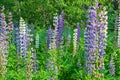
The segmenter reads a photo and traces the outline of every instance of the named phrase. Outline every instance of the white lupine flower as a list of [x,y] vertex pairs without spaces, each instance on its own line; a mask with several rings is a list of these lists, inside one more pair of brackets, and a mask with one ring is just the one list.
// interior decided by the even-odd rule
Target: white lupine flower
[[20,28],[19,26],[20,30],[20,34],[26,34],[26,26],[25,28],[26,25],[24,20],[21,16],[20,21]]
[[117,20],[118,24],[117,22],[118,32],[118,38],[117,42],[119,42],[117,44],[120,49],[120,14],[119,12],[118,22]]
[[100,72],[100,77],[104,77],[104,75],[101,71],[103,71],[105,69],[104,64],[104,57],[106,46],[107,33],[108,25],[108,21],[107,23],[108,18],[106,8],[104,7],[102,11],[99,13],[100,23],[98,23],[99,31],[99,71],[100,69],[101,74]]
[[73,40],[73,56],[75,56],[77,49],[77,29],[74,29]]
[[56,49],[57,47],[56,43],[56,39],[58,27],[58,16],[56,14],[54,17],[53,24],[54,28],[55,26],[55,31],[54,29],[52,36],[53,34],[52,43],[52,49]]
[[39,34],[37,32],[36,36],[36,40],[35,43],[36,43],[35,47],[38,48],[39,48],[40,41],[39,40]]

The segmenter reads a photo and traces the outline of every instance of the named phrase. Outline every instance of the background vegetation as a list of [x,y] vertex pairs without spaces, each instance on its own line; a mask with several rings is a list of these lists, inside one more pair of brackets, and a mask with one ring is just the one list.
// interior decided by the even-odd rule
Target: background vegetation
[[[81,27],[85,27],[86,17],[86,12],[89,6],[94,4],[94,0],[0,0],[0,6],[4,5],[6,9],[6,13],[8,13],[10,10],[13,14],[14,18],[14,20],[19,20],[19,16],[21,16],[29,23],[33,23],[37,26],[36,27],[42,28],[43,27],[49,27],[51,24],[52,26],[53,14],[58,13],[58,14],[62,11],[64,11],[65,15],[65,23],[73,27],[75,26],[77,22],[79,22],[81,26]],[[108,22],[109,20],[109,27],[112,28],[113,28],[114,24],[115,16],[117,15],[118,9],[118,2],[119,4],[118,0],[99,0],[99,3],[102,4],[102,5],[107,7],[109,19]],[[20,12],[19,10],[20,8]]]

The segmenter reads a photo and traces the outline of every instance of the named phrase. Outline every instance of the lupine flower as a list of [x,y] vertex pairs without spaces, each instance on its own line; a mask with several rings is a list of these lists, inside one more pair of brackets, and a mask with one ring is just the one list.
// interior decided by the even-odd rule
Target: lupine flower
[[73,56],[75,56],[76,52],[77,51],[79,46],[78,46],[80,38],[80,28],[78,23],[76,26],[76,29],[74,30],[73,39]]
[[25,38],[27,38],[26,34],[27,36],[26,31],[26,25],[24,20],[22,19],[24,18],[20,18],[20,28],[19,26],[20,30],[20,54],[24,56],[25,57],[27,53],[27,39]]
[[77,29],[74,29],[73,40],[73,56],[75,56],[77,49]]
[[36,50],[35,52],[34,48],[31,48],[32,57],[31,55],[32,59],[32,60],[31,64],[33,69],[32,68],[32,72],[37,72],[38,68],[37,59],[36,54]]
[[17,27],[15,27],[15,40],[16,44],[15,42],[17,49],[17,53],[20,53],[20,29]]
[[64,13],[62,11],[58,19],[58,25],[57,29],[56,42],[57,47],[58,47],[61,41],[60,41],[62,37],[62,34],[64,26]]
[[27,24],[26,26],[26,39],[29,41],[26,41],[26,44],[29,44],[25,47],[27,47],[27,55],[26,64],[25,68],[26,66],[26,71],[28,80],[32,80],[32,73],[34,69],[34,65],[33,67],[34,63],[34,55],[32,55],[36,53],[33,53],[33,35],[34,31],[33,33],[31,27],[29,30]]
[[52,49],[51,48],[52,44],[51,46],[52,40],[52,29],[50,27],[47,31],[47,45],[48,49]]
[[[46,64],[47,71],[52,72],[54,73],[55,71],[55,64],[53,60],[51,59],[53,58],[47,58],[47,66]],[[48,79],[53,80],[55,75],[51,74],[48,76]]]
[[117,21],[118,33],[118,37],[117,44],[120,49],[120,12],[119,14],[118,21]]
[[[103,71],[104,69],[104,57],[106,46],[107,30],[107,23],[108,25],[107,21],[108,17],[107,16],[107,12],[105,6],[99,15],[100,19],[100,23],[98,23],[99,27],[98,25],[99,29],[99,32],[98,30],[99,34],[99,63],[100,63],[99,67],[100,71]],[[101,74],[103,75],[102,72]]]
[[8,29],[11,34],[12,29],[13,31],[13,25],[12,18],[12,14],[13,13],[9,12],[8,20],[9,18],[8,22],[9,21],[8,25]]
[[77,30],[77,42],[79,42],[80,38],[80,29],[79,24],[78,22],[76,26]]
[[[37,61],[36,58],[36,53],[35,53],[33,41],[34,41],[33,38],[34,31],[31,30],[34,30],[34,27],[31,28],[31,26],[29,30],[27,24],[26,26],[26,39],[29,41],[26,41],[27,46],[26,44],[27,52],[26,68],[27,78],[30,80],[32,80],[32,75],[33,71],[36,72],[38,68],[37,62],[35,61]],[[37,42],[37,44],[38,44],[38,43]]]
[[60,40],[60,51],[62,51],[63,53],[64,47],[64,37],[62,36]]
[[113,76],[115,76],[115,64],[112,56],[111,55],[110,64],[110,74]]
[[39,34],[37,32],[36,36],[36,40],[35,43],[36,43],[35,47],[38,48],[39,48],[39,43],[40,45],[39,40]]
[[[48,39],[52,40],[50,42],[51,42],[51,47],[49,49],[51,48],[51,50],[55,50],[57,48],[57,41],[58,39],[57,38],[59,37],[57,35],[59,31],[58,31],[58,17],[56,13],[55,16],[54,16],[53,25],[55,27],[55,30],[52,32],[52,34],[51,33],[48,33]],[[57,75],[56,75],[58,71],[58,67],[55,65],[56,61],[55,61],[55,56],[53,56],[49,58],[47,60],[49,60],[49,61],[47,61],[47,69],[48,71],[52,71],[54,73],[54,75],[51,75],[49,77],[50,80],[53,79],[54,80],[55,79],[56,80],[57,79]],[[49,65],[51,65],[51,67],[48,67]],[[46,31],[49,32],[49,31]],[[53,35],[51,36],[51,35]],[[48,68],[50,68],[48,69]],[[49,34],[50,34],[50,35]],[[50,61],[50,62],[49,62]]]
[[96,20],[97,14],[95,9],[92,5],[89,9],[88,13],[88,17],[89,21],[88,19],[88,24],[85,30],[85,45],[86,59],[87,60],[86,65],[87,71],[88,73],[93,75],[92,72],[93,74],[94,70],[96,70],[95,64],[96,62],[97,48],[97,36],[95,35],[97,35],[96,31],[97,33],[96,29],[97,31],[96,26]]
[[7,37],[8,39],[6,28],[7,30],[7,24],[5,20],[5,16],[4,11],[5,9],[3,5],[1,12],[2,12],[0,15],[0,19],[1,17],[0,22],[1,20],[0,27],[1,25],[0,29],[1,27],[0,34],[0,62],[1,68],[0,69],[1,73],[1,77],[3,77],[4,78],[7,71],[6,67],[7,63],[7,58],[8,48],[8,44],[9,44],[7,40]]
[[119,17],[117,16],[115,20],[114,33],[114,42],[115,46],[119,47],[118,46],[118,44],[117,35],[116,37],[118,28],[119,22]]
[[52,38],[52,49],[56,49],[57,47],[57,43],[56,45],[57,41],[57,36],[58,38],[57,34],[59,33],[58,28],[58,16],[56,14],[54,17],[53,23],[53,27],[54,25],[55,29],[52,34],[53,35]]
[[14,22],[13,25],[13,34],[12,32],[13,37],[13,41],[12,41],[16,46],[16,35],[17,37],[16,32],[19,33],[17,30],[18,30],[18,22]]
[[14,34],[15,40],[16,50],[18,62],[18,71],[20,71],[20,69],[19,69],[21,64],[20,63],[20,29],[18,28],[18,24],[17,22],[15,26],[14,24]]

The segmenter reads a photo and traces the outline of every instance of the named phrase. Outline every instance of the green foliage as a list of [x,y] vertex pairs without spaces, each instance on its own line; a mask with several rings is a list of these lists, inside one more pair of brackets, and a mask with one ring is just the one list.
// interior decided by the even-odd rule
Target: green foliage
[[[94,2],[96,1],[91,0],[87,1],[89,0],[73,0],[75,1],[69,0],[0,0],[0,6],[4,5],[6,9],[6,13],[10,12],[9,11],[13,12],[13,16],[15,20],[19,20],[19,17],[22,16],[28,23],[32,23],[36,24],[39,28],[46,27],[50,27],[48,26],[52,25],[53,15],[55,13],[61,13],[59,12],[64,11],[65,15],[65,24],[70,24],[70,26],[74,27],[78,21],[80,23],[81,27],[85,27],[86,25],[86,16],[87,12],[86,12],[89,6],[94,5]],[[117,9],[115,9],[115,5],[114,0],[99,0],[99,3],[102,4],[102,5],[107,7],[109,19],[108,21],[109,23],[109,27],[112,28],[114,27],[114,22],[113,24],[116,15],[115,14],[117,11]],[[19,10],[19,9],[21,9],[20,13]]]

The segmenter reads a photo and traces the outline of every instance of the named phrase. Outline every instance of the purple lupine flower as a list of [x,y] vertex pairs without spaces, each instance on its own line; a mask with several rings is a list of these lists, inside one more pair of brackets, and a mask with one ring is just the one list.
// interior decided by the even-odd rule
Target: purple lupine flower
[[26,57],[27,55],[26,60],[25,64],[26,62],[25,68],[26,66],[26,70],[27,78],[30,80],[32,80],[32,73],[36,73],[38,69],[37,58],[36,57],[36,53],[33,46],[34,46],[33,40],[33,36],[34,32],[31,30],[35,29],[30,27],[30,28],[29,30],[27,25],[25,26],[26,28],[26,36],[25,34],[26,40],[26,46],[25,44],[27,52]]
[[113,76],[115,76],[115,65],[114,61],[113,56],[111,56],[110,63],[110,74]]
[[7,63],[7,58],[8,48],[8,44],[9,44],[7,40],[8,39],[7,32],[7,24],[5,20],[5,16],[4,11],[5,9],[3,5],[1,12],[2,12],[0,15],[0,60],[1,64],[0,62],[1,66],[1,70],[0,68],[1,74],[1,78],[2,76],[4,80],[5,76],[5,75],[7,71],[6,67]]
[[24,18],[20,18],[20,28],[19,26],[20,30],[20,53],[24,58],[26,56],[27,52],[27,38],[26,40],[27,36],[27,35],[26,31],[27,33],[26,25],[23,19]]
[[[48,48],[52,50],[55,50],[58,46],[58,42],[60,45],[59,40],[59,34],[58,36],[59,32],[59,30],[58,26],[59,28],[58,23],[59,20],[57,19],[59,19],[56,13],[53,20],[53,25],[55,28],[55,30],[53,31],[50,29],[47,30],[47,36]],[[56,58],[55,57],[54,55],[53,57],[47,58],[47,63],[46,67],[48,71],[51,71],[55,74],[53,75],[49,75],[49,79],[51,80],[54,79],[56,80],[58,76],[56,74],[58,71],[58,66],[54,64],[57,62],[52,58]],[[50,68],[49,66],[50,64]]]
[[47,45],[48,49],[51,49],[52,37],[52,31],[51,26],[47,31]]
[[62,38],[62,34],[64,26],[64,12],[61,12],[61,13],[58,19],[58,25],[57,29],[56,42],[57,47],[58,47],[60,43],[60,39]]
[[14,22],[13,25],[13,35],[12,33],[13,37],[13,41],[12,41],[16,46],[16,35],[17,37],[16,33],[18,29],[15,28],[18,28],[18,22]]
[[87,71],[88,73],[94,75],[92,74],[95,69],[96,71],[95,65],[96,61],[97,49],[97,33],[96,29],[97,31],[96,26],[96,20],[97,14],[95,9],[92,5],[89,9],[88,13],[88,17],[89,21],[88,19],[88,24],[85,30],[85,46],[86,60],[86,65]]
[[18,62],[18,71],[20,71],[20,64],[21,66],[20,61],[20,28],[19,30],[18,25],[17,21],[15,25],[14,23],[14,29],[13,27],[14,33],[14,39],[15,41],[14,42],[16,46],[16,50]]
[[36,54],[36,50],[35,52],[34,48],[31,48],[32,56],[31,55],[32,59],[32,63],[31,61],[32,68],[32,72],[37,72],[38,68],[37,59]]
[[34,69],[34,65],[33,67],[34,63],[34,54],[36,53],[33,53],[33,49],[34,51],[33,46],[33,35],[31,27],[29,30],[27,25],[26,24],[26,40],[27,38],[26,44],[26,48],[27,52],[26,57],[27,55],[26,60],[26,66],[25,64],[27,77],[29,80],[32,80],[32,73]]
[[79,24],[78,22],[76,26],[77,30],[77,42],[79,42],[80,38],[80,29]]
[[17,54],[21,53],[20,52],[20,29],[17,27],[15,27],[15,40],[16,44],[15,42],[17,49]]

